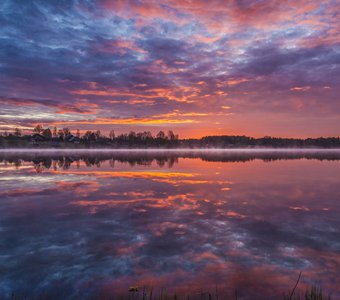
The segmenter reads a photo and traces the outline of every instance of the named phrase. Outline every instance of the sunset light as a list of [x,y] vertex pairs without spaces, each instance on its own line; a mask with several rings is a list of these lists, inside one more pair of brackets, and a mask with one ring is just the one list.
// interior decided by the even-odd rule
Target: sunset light
[[67,0],[0,0],[0,300],[248,300],[340,300],[340,0]]
[[[0,129],[3,133],[11,127],[29,128],[41,123],[45,126],[57,126],[78,129],[125,132],[142,128],[154,133],[173,124],[181,137],[201,137],[205,134],[243,134],[257,137],[266,135],[303,137],[334,136],[339,134],[339,60],[340,42],[338,17],[340,6],[338,1],[296,1],[292,3],[277,1],[214,1],[208,4],[204,1],[113,1],[105,0],[83,1],[18,1],[4,0],[0,5],[2,25],[0,30],[2,46],[0,92],[2,106],[0,114]],[[228,109],[229,115],[220,114]]]

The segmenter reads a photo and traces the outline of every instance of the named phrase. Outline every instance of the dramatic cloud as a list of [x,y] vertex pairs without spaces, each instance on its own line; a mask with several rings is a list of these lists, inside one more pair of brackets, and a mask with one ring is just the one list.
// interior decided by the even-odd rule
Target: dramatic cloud
[[315,1],[303,0],[292,3],[288,1],[209,1],[148,0],[143,1],[75,0],[68,1],[16,0],[3,0],[0,5],[0,103],[0,125],[1,129],[14,127],[29,128],[40,122],[47,126],[69,126],[73,129],[100,129],[105,132],[114,127],[118,131],[150,129],[154,131],[170,127],[184,136],[200,136],[206,134],[288,135],[295,136],[339,135],[340,89],[337,81],[340,76],[340,26],[338,20],[340,9],[340,0]]

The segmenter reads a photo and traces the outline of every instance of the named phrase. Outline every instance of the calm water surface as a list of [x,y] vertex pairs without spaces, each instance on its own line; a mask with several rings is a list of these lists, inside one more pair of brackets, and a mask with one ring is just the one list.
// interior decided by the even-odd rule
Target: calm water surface
[[112,154],[55,154],[0,154],[0,298],[10,298],[12,293],[33,297],[48,295],[50,299],[78,299],[116,297],[128,294],[129,285],[156,289],[163,287],[183,295],[187,293],[215,292],[217,287],[221,299],[237,290],[239,299],[278,299],[293,287],[300,271],[302,271],[301,288],[314,283],[319,284],[337,300],[340,296],[340,154],[281,154],[235,153],[229,154],[209,153],[188,154],[158,153]]

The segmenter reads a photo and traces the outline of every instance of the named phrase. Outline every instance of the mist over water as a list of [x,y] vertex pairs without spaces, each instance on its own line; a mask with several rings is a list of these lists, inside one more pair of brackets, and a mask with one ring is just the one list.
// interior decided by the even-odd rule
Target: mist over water
[[340,190],[340,150],[334,150],[205,150],[137,150],[130,151],[82,150],[0,151],[0,288],[0,296],[10,298],[12,293],[33,297],[49,295],[51,299],[67,299],[116,297],[128,295],[129,286],[152,287],[156,290],[162,287],[182,295],[219,290],[220,297],[232,295],[237,289],[239,299],[277,299],[294,286],[298,273],[302,271],[300,290],[313,283],[319,284],[335,298],[340,297],[337,280],[340,276]]
[[162,159],[177,158],[198,158],[209,161],[248,161],[256,159],[267,160],[300,159],[340,160],[340,149],[286,149],[282,148],[268,149],[269,148],[247,149],[243,148],[239,149],[232,149],[0,149],[0,159],[7,160],[26,161],[35,160],[64,159],[72,161],[86,160],[90,158],[99,161],[110,160],[131,161],[129,162],[140,161],[150,161]]

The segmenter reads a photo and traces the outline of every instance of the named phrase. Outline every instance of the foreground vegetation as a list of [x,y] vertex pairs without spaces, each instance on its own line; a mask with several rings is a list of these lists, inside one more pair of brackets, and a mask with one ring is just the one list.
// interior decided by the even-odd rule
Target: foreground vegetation
[[[236,289],[232,294],[232,296],[219,295],[218,290],[211,293],[202,291],[198,292],[194,294],[186,295],[170,294],[164,289],[160,290],[159,294],[153,295],[153,289],[148,292],[144,289],[139,292],[132,288],[129,296],[127,296],[129,300],[193,300],[236,300],[244,298],[249,299],[249,296],[240,297],[240,296]],[[331,300],[331,297],[329,295],[325,295],[320,287],[314,285],[305,291],[305,293],[296,293],[295,287],[287,296],[285,293],[282,297],[278,297],[278,299],[285,300]],[[253,296],[257,299],[259,298],[258,294]],[[262,299],[265,300],[265,298]]]
[[95,131],[87,131],[82,134],[77,129],[74,133],[68,128],[59,129],[55,127],[52,130],[38,125],[28,134],[23,134],[21,130],[17,129],[0,134],[0,148],[32,148],[36,147],[45,148],[261,148],[265,147],[272,148],[340,148],[340,137],[296,139],[292,138],[280,138],[270,137],[256,138],[244,136],[207,136],[200,139],[181,139],[171,129],[167,133],[160,131],[154,136],[150,131],[138,132],[132,131],[128,133],[116,135],[113,129],[107,136],[102,134],[99,130]]
[[[202,291],[186,295],[174,294],[170,293],[165,289],[161,289],[158,291],[151,289],[148,290],[145,288],[138,289],[137,287],[131,287],[125,296],[115,296],[97,297],[95,296],[88,299],[94,300],[105,299],[110,300],[118,299],[125,300],[236,300],[244,298],[249,299],[253,299],[248,296],[241,297],[237,291],[231,292],[232,296],[227,296],[219,294],[218,290],[211,292],[206,292]],[[331,300],[330,296],[323,293],[321,288],[317,286],[313,286],[304,292],[306,293],[299,293],[295,292],[295,289],[288,294],[282,296],[278,296],[277,300]],[[46,295],[33,298],[34,299],[16,294],[12,294],[10,300],[27,300],[31,299],[38,300],[49,300],[54,298]],[[255,299],[259,299],[259,295],[254,295]],[[266,298],[262,298],[265,300]]]
[[[131,286],[125,295],[118,296],[118,299],[139,300],[181,300],[179,299],[186,300],[227,300],[250,299],[250,295],[244,295],[240,296],[237,290],[227,294],[221,293],[216,285],[214,291],[203,291],[203,289],[195,293],[184,295],[173,293],[169,293],[165,288],[161,288],[157,291],[152,288],[148,288],[144,287],[140,288],[136,286]],[[305,293],[298,292],[297,289],[303,272],[300,272],[296,282],[292,290],[287,293],[277,297],[276,299],[287,300],[331,300],[330,295],[325,295],[322,291],[321,287],[314,285],[306,289]],[[101,299],[117,299],[117,295],[115,296],[104,296],[99,297],[93,296],[89,298],[94,300]],[[28,298],[12,294],[11,300],[27,300]],[[42,296],[34,300],[45,300],[52,299],[47,296]],[[253,299],[259,299],[260,295],[252,295]],[[263,297],[267,297],[267,295],[263,295]],[[272,300],[274,296],[270,296]]]

